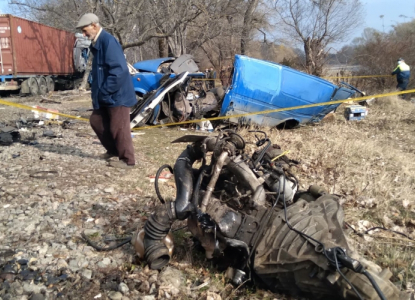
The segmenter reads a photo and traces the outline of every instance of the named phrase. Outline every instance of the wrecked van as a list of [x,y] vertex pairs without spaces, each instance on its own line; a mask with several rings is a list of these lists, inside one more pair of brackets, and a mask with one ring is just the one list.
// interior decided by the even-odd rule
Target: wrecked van
[[[335,85],[325,80],[276,63],[252,58],[241,55],[235,55],[234,70],[231,84],[223,100],[220,111],[220,116],[228,116],[290,107],[346,99],[354,95],[355,91],[351,89]],[[229,118],[232,123],[251,123],[259,125],[272,127],[280,125],[291,128],[301,124],[320,121],[326,114],[334,110],[339,104],[278,112],[261,115],[253,115],[241,118]]]
[[[154,90],[146,93],[131,113],[131,128],[139,126],[183,121],[220,116],[229,116],[229,122],[237,124],[251,124],[274,127],[292,128],[300,124],[318,122],[328,113],[337,108],[337,104],[286,111],[240,117],[240,114],[244,114],[311,104],[346,99],[354,95],[356,91],[351,87],[338,86],[318,77],[307,74],[276,63],[252,58],[236,54],[232,74],[232,80],[225,92],[221,86],[210,90],[202,89],[192,90],[190,74],[194,71],[196,64],[187,57],[181,60],[180,68],[173,68],[179,58],[166,70],[157,83],[153,85]],[[144,68],[159,75],[163,68],[164,60],[160,59],[133,65],[139,70]]]

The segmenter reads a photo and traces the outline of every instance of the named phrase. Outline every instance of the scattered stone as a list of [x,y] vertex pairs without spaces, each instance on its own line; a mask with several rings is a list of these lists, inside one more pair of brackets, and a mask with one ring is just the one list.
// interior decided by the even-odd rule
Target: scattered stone
[[94,228],[90,229],[86,229],[85,228],[84,233],[86,236],[90,236],[94,235],[99,234],[99,230]]
[[212,292],[208,292],[207,295],[206,300],[222,300],[221,296],[218,294]]
[[24,282],[23,285],[24,294],[25,293],[29,294],[34,293],[41,293],[42,286],[34,284],[30,284],[29,282]]
[[108,258],[104,258],[103,260],[98,263],[98,267],[100,268],[104,268],[108,267],[111,263],[111,260]]
[[137,299],[140,300],[154,300],[157,298],[153,295],[147,295],[145,296],[141,296]]
[[55,235],[51,233],[46,233],[48,232],[42,234],[42,238],[47,241],[54,239]]
[[150,289],[149,294],[156,294],[157,290],[156,288],[156,284],[155,283],[151,284],[151,285]]
[[69,269],[73,272],[75,272],[79,270],[80,269],[78,264],[78,260],[74,259],[72,259],[71,261],[70,259],[69,265]]
[[158,285],[170,285],[176,288],[180,288],[181,286],[184,282],[184,277],[183,273],[179,270],[171,267],[167,267],[165,270],[160,273]]
[[121,300],[123,296],[120,292],[112,291],[110,293],[109,291],[108,297],[112,300]]
[[37,194],[42,197],[50,195],[49,194],[49,192],[45,190],[42,190],[37,193]]
[[150,284],[152,284],[156,282],[157,282],[158,276],[158,274],[153,274],[153,276],[152,274],[148,280]]
[[86,269],[82,271],[82,277],[88,280],[90,280],[92,277],[92,271],[88,269]]
[[44,295],[43,294],[35,293],[37,294],[33,294],[30,298],[30,300],[44,300],[46,299]]
[[129,289],[127,285],[123,282],[121,283],[120,283],[119,287],[119,291],[123,294],[125,295],[129,293]]
[[67,247],[71,250],[75,250],[77,247],[77,245],[71,240],[69,240],[68,244],[67,242]]
[[103,218],[98,218],[100,219],[96,219],[94,222],[95,224],[100,226],[108,224],[108,222]]
[[49,247],[48,247],[47,243],[46,245],[45,243],[43,247],[38,250],[40,251],[38,251],[40,256],[44,256],[47,252]]
[[148,281],[147,282],[146,280],[142,282],[138,289],[140,292],[145,293],[149,293],[150,289],[150,285]]
[[104,192],[109,193],[114,193],[115,190],[114,187],[107,187],[109,188],[105,188],[104,191]]
[[17,295],[22,295],[24,292],[23,288],[20,282],[16,281],[10,284],[10,286],[11,290],[15,292],[13,293]]

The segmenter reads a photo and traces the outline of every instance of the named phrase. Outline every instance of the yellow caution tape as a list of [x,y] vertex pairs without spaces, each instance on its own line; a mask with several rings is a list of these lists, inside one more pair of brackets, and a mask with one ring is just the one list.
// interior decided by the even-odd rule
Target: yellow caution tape
[[322,77],[320,78],[329,79],[337,79],[354,78],[368,78],[385,77],[391,77],[395,75],[363,75],[361,76],[336,76]]
[[134,131],[139,130],[169,126],[188,124],[195,123],[203,121],[212,121],[228,119],[233,118],[238,118],[255,115],[259,115],[273,113],[277,112],[294,110],[307,108],[314,107],[345,103],[346,102],[358,102],[373,98],[378,98],[398,95],[411,93],[415,93],[415,89],[409,90],[397,92],[393,92],[384,94],[380,94],[355,98],[349,99],[331,101],[305,105],[296,106],[292,107],[267,110],[257,112],[253,112],[241,114],[236,114],[224,116],[215,117],[211,118],[206,118],[198,120],[193,120],[178,122],[147,126],[137,128],[133,128]]
[[[172,126],[195,123],[203,121],[210,121],[223,120],[233,118],[238,118],[255,115],[260,115],[278,112],[286,111],[309,108],[313,107],[326,106],[335,104],[339,104],[347,102],[358,102],[374,98],[380,98],[384,97],[400,95],[404,94],[415,93],[415,89],[404,91],[373,95],[354,98],[324,102],[317,103],[305,105],[296,106],[285,108],[274,109],[255,112],[246,113],[242,114],[237,114],[208,118],[178,122],[147,126],[137,128],[133,128],[132,131],[170,126]],[[7,101],[0,99],[0,104],[19,108],[29,110],[35,110],[35,111],[51,113],[51,112],[45,109],[34,108],[30,106],[15,103]],[[64,114],[63,113],[53,112],[53,114],[68,118],[84,121],[89,121],[89,119],[84,118],[76,116]]]
[[273,162],[280,158],[281,157],[290,153],[290,150],[286,150],[288,151],[285,151],[271,160]]
[[57,115],[68,118],[73,119],[84,121],[89,121],[89,119],[84,118],[76,116],[64,114],[63,113],[55,112],[48,111],[47,109],[36,108],[26,105],[16,103],[7,101],[0,99],[0,104],[1,104],[14,107],[23,109],[28,110],[42,112],[50,113],[56,115]]
[[[395,75],[363,75],[359,76],[324,76],[320,78],[329,79],[339,79],[356,78],[368,78],[387,77],[392,77]],[[214,81],[219,81],[219,79],[214,79],[196,78],[192,78],[192,80],[201,81],[211,81],[216,80]]]

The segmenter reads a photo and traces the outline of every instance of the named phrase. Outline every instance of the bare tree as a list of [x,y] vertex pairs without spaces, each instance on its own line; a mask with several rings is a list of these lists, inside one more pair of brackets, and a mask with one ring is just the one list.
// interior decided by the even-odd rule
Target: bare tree
[[[102,26],[118,39],[123,49],[143,46],[153,38],[157,38],[161,41],[167,41],[175,56],[185,53],[186,46],[185,42],[186,26],[196,18],[201,12],[197,5],[203,0],[178,1],[172,0],[68,0],[9,0],[9,4],[13,7],[17,13],[33,20],[52,26],[70,31],[74,31],[75,24],[81,15],[87,12],[92,12],[98,15]],[[86,84],[89,73],[87,68],[81,88]]]
[[[190,42],[188,48],[191,51],[202,50],[203,56],[207,58],[210,64],[219,70],[224,64],[230,64],[236,53],[248,54],[249,44],[254,38],[254,32],[265,32],[265,28],[269,24],[267,15],[264,9],[259,9],[265,0],[227,0],[217,1],[211,0],[210,5],[206,5],[202,15],[190,26],[189,35]],[[264,41],[266,39],[264,34]]]
[[[411,20],[413,21],[400,23],[396,25],[387,33],[382,32],[371,28],[366,28],[361,37],[355,39],[350,46],[353,50],[353,62],[360,67],[358,71],[358,75],[384,74],[390,74],[392,70],[396,67],[396,62],[398,58],[404,58],[406,63],[413,69],[415,66],[415,56],[414,52],[415,46],[415,20]],[[396,85],[396,79],[393,77],[388,78],[382,77],[369,78],[364,80],[365,89],[378,91],[385,88],[389,89]],[[410,80],[410,84],[414,85],[414,80]]]
[[249,0],[248,3],[246,11],[245,11],[243,23],[241,35],[241,54],[246,54],[246,45],[248,41],[249,37],[249,32],[251,31],[252,27],[252,22],[254,13],[259,4],[259,0]]
[[70,31],[74,31],[75,24],[81,15],[87,12],[93,12],[100,17],[100,22],[105,29],[115,36],[126,51],[127,58],[133,61],[139,59],[150,59],[158,56],[163,57],[168,55],[177,56],[186,53],[202,53],[208,64],[218,69],[225,64],[230,64],[235,54],[239,52],[247,54],[250,41],[255,38],[255,33],[262,33],[266,42],[267,27],[269,17],[261,6],[266,0],[190,0],[186,1],[170,0],[8,0],[15,13],[24,17],[52,26]]
[[[117,38],[124,49],[143,45],[152,38],[167,38],[171,36],[179,29],[181,25],[190,22],[198,14],[197,10],[193,11],[193,15],[187,10],[187,15],[181,14],[174,19],[170,18],[168,21],[168,27],[158,30],[161,27],[157,24],[167,20],[172,7],[176,7],[177,5],[172,4],[173,0],[163,0],[159,1],[147,0],[65,0],[58,1],[50,0],[9,0],[9,4],[14,7],[16,12],[30,18],[55,27],[72,31],[77,21],[81,15],[87,12],[92,12],[97,14],[103,27]],[[192,7],[192,2],[198,0],[190,0],[185,2],[187,7]],[[160,18],[160,20],[154,20],[154,17]]]
[[[173,0],[151,0],[152,6],[159,8],[157,9],[149,10],[150,16],[153,21],[157,31],[160,35],[165,37],[165,39],[159,39],[159,47],[164,48],[167,41],[168,50],[170,54],[177,57],[186,53],[187,37],[188,26],[197,19],[203,12],[201,8],[202,0],[179,1]],[[160,51],[164,53],[166,51]]]
[[342,41],[361,24],[362,6],[360,0],[276,0],[274,6],[283,25],[279,30],[282,29],[286,36],[294,39],[304,47],[305,57],[306,58],[305,67],[308,73],[320,76],[323,71],[323,67],[330,49],[329,46],[334,43]]

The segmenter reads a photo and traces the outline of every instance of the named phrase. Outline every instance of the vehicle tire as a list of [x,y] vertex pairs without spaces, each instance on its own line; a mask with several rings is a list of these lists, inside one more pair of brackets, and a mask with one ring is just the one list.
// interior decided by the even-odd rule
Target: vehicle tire
[[38,85],[38,94],[41,95],[46,95],[48,91],[47,84],[46,80],[44,76],[41,76],[36,78]]
[[47,89],[48,92],[52,92],[55,91],[55,83],[52,77],[51,76],[47,76],[45,77],[46,81]]
[[276,128],[280,130],[287,129],[293,129],[299,126],[299,122],[297,120],[291,119],[290,120],[286,120],[286,121],[277,125]]
[[73,87],[71,89],[79,90],[79,88],[80,88],[82,84],[83,78],[77,78],[79,79],[75,79],[73,82]]
[[35,77],[30,77],[28,80],[28,82],[30,93],[33,96],[37,96],[39,92],[39,88],[38,83]]

